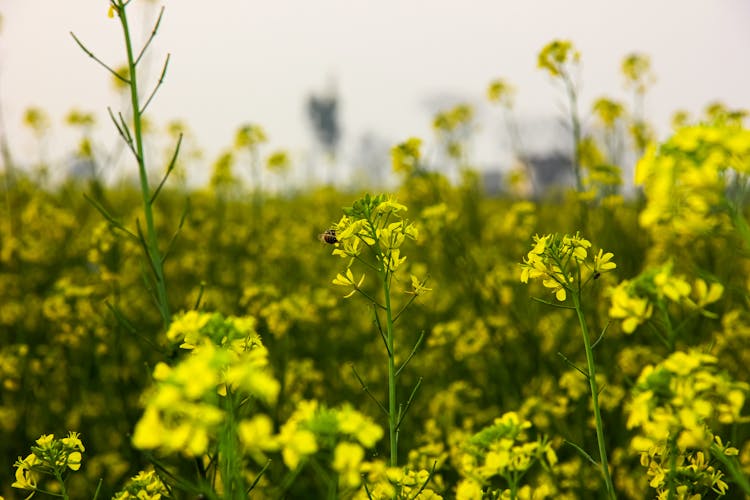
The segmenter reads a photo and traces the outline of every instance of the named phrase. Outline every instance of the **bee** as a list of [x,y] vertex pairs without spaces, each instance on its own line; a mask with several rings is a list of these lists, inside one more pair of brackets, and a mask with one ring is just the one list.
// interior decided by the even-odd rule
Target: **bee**
[[339,241],[336,236],[336,230],[332,228],[327,230],[323,233],[319,234],[318,239],[322,242],[329,244],[335,244]]

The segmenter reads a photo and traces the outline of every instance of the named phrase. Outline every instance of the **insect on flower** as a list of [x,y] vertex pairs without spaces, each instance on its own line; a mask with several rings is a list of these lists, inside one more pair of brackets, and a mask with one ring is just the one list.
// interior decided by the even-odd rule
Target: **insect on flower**
[[339,241],[336,236],[336,230],[332,228],[327,230],[323,233],[319,234],[318,239],[322,242],[329,244],[335,244]]

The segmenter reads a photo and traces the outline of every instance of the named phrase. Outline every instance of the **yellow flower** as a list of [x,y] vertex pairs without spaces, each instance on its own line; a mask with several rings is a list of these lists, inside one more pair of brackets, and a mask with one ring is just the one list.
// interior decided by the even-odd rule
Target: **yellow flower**
[[343,286],[352,286],[353,290],[343,298],[348,298],[352,296],[360,288],[363,283],[365,277],[364,273],[357,283],[352,272],[351,268],[347,268],[344,275],[338,273],[336,277],[332,282],[334,285]]
[[283,443],[282,456],[283,461],[291,470],[295,470],[299,464],[302,458],[314,454],[319,449],[314,434],[307,430],[299,429],[295,429],[290,432],[285,432],[282,427],[281,438]]
[[565,64],[577,63],[580,58],[579,52],[573,47],[572,42],[565,40],[554,40],[545,46],[540,52],[538,56],[538,68],[547,70],[553,77],[559,76],[565,73]]
[[38,481],[40,477],[39,473],[32,470],[34,466],[40,463],[39,457],[32,453],[21,461],[16,463],[15,482],[11,483],[11,487],[20,489],[31,490],[35,489]]
[[81,466],[82,455],[79,451],[75,451],[67,455],[67,460],[66,465],[72,470],[79,470]]
[[598,253],[594,258],[594,272],[602,272],[611,270],[616,268],[616,264],[610,261],[614,255],[614,254],[610,252],[604,253],[601,248]]
[[352,488],[359,486],[361,479],[359,467],[364,458],[364,449],[358,444],[347,442],[341,442],[335,446],[332,467],[339,475],[339,481],[347,487]]
[[594,112],[605,127],[610,129],[614,127],[618,119],[622,117],[624,113],[624,109],[623,105],[619,103],[606,98],[598,98],[592,106]]
[[421,280],[416,276],[412,274],[411,277],[412,289],[408,293],[419,296],[424,294],[432,290],[432,288],[427,288],[425,285],[426,281]]
[[420,149],[422,142],[419,138],[412,137],[401,143],[395,146],[391,150],[392,167],[394,172],[399,173],[411,173],[418,168],[421,155]]
[[290,161],[289,157],[288,152],[281,150],[273,152],[266,160],[266,165],[268,170],[274,172],[284,172],[288,170],[290,165]]
[[474,500],[483,498],[483,494],[481,484],[470,478],[466,478],[459,481],[456,490],[456,500]]
[[498,79],[491,82],[487,90],[487,97],[491,102],[498,103],[508,108],[512,107],[513,103],[513,99],[515,92],[515,88],[504,80],[502,79]]
[[277,440],[273,435],[273,421],[266,415],[256,415],[250,419],[242,420],[238,426],[238,433],[240,440],[245,447],[249,454],[255,457],[262,456],[264,451],[274,451],[278,449],[279,445]]

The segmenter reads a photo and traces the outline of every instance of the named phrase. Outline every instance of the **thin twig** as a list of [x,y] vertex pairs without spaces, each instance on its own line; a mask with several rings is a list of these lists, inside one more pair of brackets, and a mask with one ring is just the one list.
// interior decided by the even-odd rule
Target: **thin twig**
[[130,80],[126,78],[119,74],[113,69],[97,57],[89,50],[85,46],[76,36],[72,31],[70,34],[78,45],[89,57],[93,59],[118,79],[127,84],[130,84]]
[[415,494],[414,496],[410,497],[410,500],[413,500],[419,497],[420,495],[426,487],[429,482],[432,478],[434,474],[436,468],[437,462],[437,460],[435,460],[431,469],[425,481],[420,488]]
[[138,236],[128,229],[121,223],[115,219],[99,202],[89,196],[88,194],[84,193],[83,195],[84,197],[112,226],[119,230],[124,232],[129,236],[137,240]]
[[420,377],[414,387],[407,401],[403,407],[403,412],[398,412],[400,413],[396,427],[397,431],[399,429],[402,422],[407,413],[416,394],[422,383],[423,378]]
[[395,324],[401,315],[414,301],[417,297],[417,295],[415,294],[411,296],[409,300],[394,317],[392,321],[394,325]]
[[153,98],[160,87],[163,84],[167,69],[170,58],[170,54],[168,52],[160,77],[151,93],[142,107],[138,113],[143,114]]
[[407,358],[403,363],[397,370],[394,377],[398,377],[401,372],[407,365],[415,354],[417,350],[420,346],[423,340],[425,333],[423,329],[418,339]]
[[578,367],[568,359],[565,355],[560,352],[556,353],[571,367],[578,371],[587,379],[589,378],[589,375],[584,371]]
[[531,297],[532,300],[548,305],[554,307],[566,309],[576,309],[574,308],[576,307],[563,304],[560,304],[551,302],[535,297]]
[[150,35],[149,38],[144,45],[139,54],[135,60],[134,65],[138,65],[140,60],[155,37],[159,28],[165,8],[162,5],[159,15]]
[[248,494],[252,491],[268,468],[269,468],[272,461],[273,460],[269,459],[260,471],[254,480],[249,487],[246,492],[246,494]]
[[201,281],[199,285],[199,293],[193,308],[193,310],[198,310],[201,301],[205,290],[205,285],[206,285],[205,281]]
[[389,357],[392,356],[391,350],[390,350],[386,336],[383,331],[379,316],[374,306],[373,308],[373,313],[375,318],[375,322],[378,330],[385,346],[386,350],[388,353]]
[[607,325],[604,327],[600,335],[595,342],[591,345],[592,350],[594,349],[603,338],[611,322],[608,321]]
[[566,440],[564,442],[569,445],[573,447],[585,458],[595,466],[598,468],[600,467],[600,464],[592,457],[578,445],[570,441]]
[[113,112],[112,111],[111,107],[107,107],[107,110],[111,119],[119,134],[127,143],[127,137],[122,129],[120,124],[115,117]]
[[358,373],[353,363],[350,363],[352,370],[360,384],[362,389],[378,406],[386,415],[390,415],[388,411],[383,405],[371,392]]
[[151,269],[154,274],[154,276],[158,278],[152,257],[145,239],[140,223],[139,219],[136,219],[136,224],[138,236],[138,240],[141,244],[143,250],[147,258],[147,260]]
[[183,211],[177,228],[168,242],[161,259],[162,266],[166,260],[177,237],[181,231],[189,211],[189,203]]
[[152,204],[154,203],[159,193],[175,166],[178,155],[183,137],[183,133],[180,133],[174,152],[169,164],[168,164],[166,172],[161,181],[155,190],[150,199],[149,203]]

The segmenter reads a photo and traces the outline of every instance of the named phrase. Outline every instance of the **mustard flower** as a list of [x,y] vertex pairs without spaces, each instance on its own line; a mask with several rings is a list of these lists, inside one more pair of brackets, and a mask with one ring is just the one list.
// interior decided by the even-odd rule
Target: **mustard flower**
[[609,310],[609,316],[613,319],[623,319],[622,328],[625,333],[633,333],[638,326],[648,320],[651,316],[653,312],[653,306],[646,297],[635,296],[630,281],[624,280],[616,287],[610,289],[611,306]]
[[169,498],[169,491],[160,478],[153,470],[148,471],[141,471],[130,479],[123,490],[119,491],[114,495],[113,500],[160,500],[164,498]]
[[652,232],[661,241],[670,234],[683,239],[709,234],[726,229],[729,224],[729,216],[723,208],[730,201],[727,197],[729,183],[733,176],[728,174],[731,170],[743,175],[750,172],[750,131],[738,126],[717,122],[680,128],[673,136],[660,146],[651,145],[636,166],[636,183],[643,186],[647,201],[639,219],[641,226]]
[[412,274],[411,277],[411,281],[412,289],[406,293],[412,294],[417,296],[422,295],[432,290],[432,288],[428,288],[425,286],[426,282],[425,280],[421,280],[416,276]]
[[733,381],[717,367],[718,360],[713,356],[694,351],[688,352],[677,351],[657,366],[649,365],[642,371],[633,390],[633,397],[627,406],[628,414],[627,428],[637,428],[640,432],[630,445],[642,452],[653,446],[665,446],[668,438],[674,437],[676,446],[680,450],[691,448],[707,448],[714,439],[712,427],[719,423],[725,424],[739,421],[741,412],[750,387],[747,383]]
[[567,40],[554,40],[545,46],[540,52],[538,56],[538,67],[549,72],[551,76],[555,77],[567,74],[566,65],[577,64],[580,59],[580,54],[575,48],[571,42]]
[[15,464],[16,469],[15,476],[15,480],[10,487],[27,490],[35,490],[38,482],[41,478],[41,473],[35,470],[36,464],[41,464],[41,460],[33,453],[21,460],[20,458]]
[[[419,234],[417,227],[403,218],[402,213],[407,211],[407,207],[391,198],[384,195],[373,197],[367,196],[344,210],[345,214],[335,227],[337,242],[332,254],[350,259],[350,264],[354,260],[360,258],[362,245],[370,247],[374,253],[378,271],[391,273],[396,271],[406,260],[406,256],[401,256],[400,248],[407,239],[416,240]],[[355,291],[365,276],[356,281],[348,268],[344,275],[338,274],[333,284],[344,286],[355,286]]]
[[625,79],[626,86],[633,88],[639,93],[643,93],[648,85],[654,81],[654,76],[651,70],[651,62],[648,55],[637,53],[631,53],[624,58],[621,64],[621,71]]
[[365,278],[364,273],[358,281],[355,280],[353,273],[350,268],[346,268],[345,275],[339,273],[336,277],[332,282],[334,285],[351,287],[353,288],[351,292],[344,296],[344,298],[348,298],[355,294],[361,287],[363,283]]
[[592,104],[592,109],[597,118],[601,121],[605,128],[611,129],[615,127],[616,122],[624,115],[624,107],[621,103],[605,98],[599,98]]
[[274,172],[278,172],[280,173],[288,171],[291,164],[289,156],[287,152],[283,150],[279,150],[274,152],[269,155],[266,161],[266,167],[269,171]]
[[238,426],[238,435],[246,454],[253,458],[258,464],[263,464],[267,461],[266,452],[277,451],[280,447],[277,436],[274,435],[274,428],[272,420],[266,415],[256,415],[249,419],[243,419]]
[[391,149],[392,168],[394,172],[399,173],[411,174],[419,168],[419,164],[421,157],[421,149],[422,141],[418,138],[412,137],[403,142],[398,144]]
[[42,435],[36,440],[36,444],[30,448],[32,453],[23,459],[19,458],[14,465],[16,467],[15,480],[11,486],[15,488],[34,491],[43,475],[48,475],[59,480],[68,470],[78,471],[81,467],[82,457],[85,448],[80,438],[80,434],[76,432],[69,432],[67,437],[56,440],[53,434]]
[[[528,283],[529,279],[535,279],[540,278],[544,287],[551,289],[557,300],[562,302],[566,300],[568,291],[578,293],[579,287],[593,279],[597,279],[602,273],[610,271],[616,267],[615,263],[611,261],[613,254],[609,252],[605,253],[601,250],[591,259],[587,250],[592,246],[590,241],[586,240],[577,233],[573,235],[564,235],[560,237],[556,235],[534,236],[534,243],[532,249],[528,252],[521,265],[521,282]],[[586,269],[590,271],[585,277],[581,271]]]
[[267,142],[268,139],[264,130],[261,126],[254,124],[245,124],[236,130],[235,139],[235,148],[241,148],[246,147],[251,148],[255,148],[260,144]]
[[243,344],[243,349],[235,349],[231,342],[221,346],[222,341],[238,332],[242,336],[247,334],[240,321],[240,326],[222,320],[223,334],[212,333],[214,340],[207,336],[191,350],[191,354],[171,368],[162,362],[156,366],[154,372],[155,384],[145,396],[145,410],[135,429],[132,443],[139,449],[160,449],[168,453],[180,452],[188,456],[200,456],[214,443],[220,426],[226,420],[225,406],[221,401],[231,387],[232,392],[246,395],[269,404],[274,403],[281,386],[271,375],[267,360],[268,352],[259,342],[251,345]]
[[702,498],[712,491],[720,496],[726,495],[729,487],[724,479],[724,473],[711,464],[703,451],[681,452],[674,462],[675,469],[673,471],[669,448],[661,446],[656,446],[641,454],[641,465],[647,468],[646,474],[649,478],[649,486],[655,489],[657,494],[656,498],[667,500],[669,493],[669,478],[673,477],[677,484],[675,488],[677,498],[692,499]]
[[511,84],[502,79],[495,79],[489,85],[487,91],[487,96],[490,102],[497,103],[507,108],[511,108],[513,105],[513,101],[516,90]]
[[456,500],[473,500],[483,498],[483,493],[481,484],[475,480],[470,478],[464,478],[459,481],[456,488]]
[[527,471],[536,463],[542,463],[550,467],[558,461],[555,451],[545,438],[530,440],[527,432],[532,426],[530,421],[522,420],[516,412],[509,412],[496,419],[492,425],[486,427],[467,440],[464,444],[459,472],[463,478],[474,480],[461,485],[462,496],[477,488],[471,483],[489,484],[492,478],[501,477],[514,489],[520,486],[520,481]]
[[473,108],[466,104],[459,104],[450,109],[437,113],[433,121],[433,128],[437,131],[443,133],[452,133],[461,127],[469,125],[474,115]]
[[364,458],[364,448],[358,444],[347,442],[340,442],[335,446],[332,466],[333,470],[338,473],[340,484],[347,488],[353,488],[357,487],[361,484],[360,465]]

